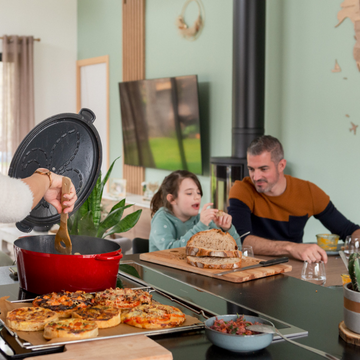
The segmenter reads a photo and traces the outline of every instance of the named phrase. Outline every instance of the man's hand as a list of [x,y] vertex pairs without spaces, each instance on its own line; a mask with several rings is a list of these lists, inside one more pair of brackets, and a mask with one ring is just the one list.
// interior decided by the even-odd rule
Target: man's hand
[[351,237],[356,238],[360,238],[360,229],[356,230],[351,234]]
[[263,255],[275,256],[284,255],[293,257],[293,258],[308,262],[323,261],[327,263],[327,253],[316,244],[299,243],[295,243],[288,241],[282,241],[272,240],[266,239],[252,235],[248,235],[244,240],[243,245],[251,245],[254,250],[254,254]]
[[288,248],[289,254],[293,257],[297,259],[309,262],[309,263],[316,262],[324,261],[324,263],[327,263],[327,255],[325,251],[316,244],[308,244],[304,243],[300,244],[296,243],[292,243]]

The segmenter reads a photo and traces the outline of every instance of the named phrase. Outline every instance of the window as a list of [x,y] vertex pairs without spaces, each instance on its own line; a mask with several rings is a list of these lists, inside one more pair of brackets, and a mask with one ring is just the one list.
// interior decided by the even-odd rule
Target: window
[[3,97],[2,98],[3,84],[3,68],[2,57],[2,53],[0,53],[0,133],[1,133],[2,115]]

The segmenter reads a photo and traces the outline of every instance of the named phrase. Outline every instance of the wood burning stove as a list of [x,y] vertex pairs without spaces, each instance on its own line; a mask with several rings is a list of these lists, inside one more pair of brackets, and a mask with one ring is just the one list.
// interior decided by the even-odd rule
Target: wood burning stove
[[265,14],[266,4],[265,0],[233,0],[233,67],[232,112],[232,157],[211,157],[211,201],[216,209],[227,210],[229,191],[235,180],[239,180],[248,175],[246,160],[246,151],[252,140],[264,134],[265,61]]

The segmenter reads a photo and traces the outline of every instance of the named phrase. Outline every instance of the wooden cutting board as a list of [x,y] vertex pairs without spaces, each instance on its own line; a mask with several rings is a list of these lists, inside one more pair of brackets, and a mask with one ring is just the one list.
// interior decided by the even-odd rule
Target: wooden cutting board
[[172,360],[173,358],[172,353],[154,341],[143,335],[133,336],[103,340],[99,340],[66,345],[64,352],[55,354],[31,357],[31,359],[42,360],[65,360],[89,360],[110,359],[133,360]]
[[[140,259],[146,261],[175,268],[216,278],[236,283],[240,283],[281,273],[292,271],[292,266],[285,264],[281,264],[264,267],[260,267],[243,271],[239,271],[221,276],[217,276],[214,274],[227,270],[215,269],[204,269],[193,266],[187,263],[186,259],[185,248],[178,248],[174,249],[170,249],[147,253],[140,254]],[[243,257],[242,262],[242,267],[254,265],[262,261],[261,259],[248,257]]]

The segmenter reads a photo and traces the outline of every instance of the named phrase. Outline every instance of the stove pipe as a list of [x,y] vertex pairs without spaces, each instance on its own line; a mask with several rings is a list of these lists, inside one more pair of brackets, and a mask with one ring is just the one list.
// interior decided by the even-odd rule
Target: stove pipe
[[253,139],[264,134],[265,59],[265,19],[266,5],[265,0],[234,0],[233,5],[233,78],[232,101],[232,157],[246,158],[246,151],[248,147]]
[[235,180],[239,180],[248,175],[246,160],[247,149],[253,139],[264,134],[265,60],[265,24],[266,4],[265,0],[233,0],[233,73],[232,96],[232,157],[211,157],[211,201],[217,209],[225,210],[228,205],[228,198],[229,192]]

